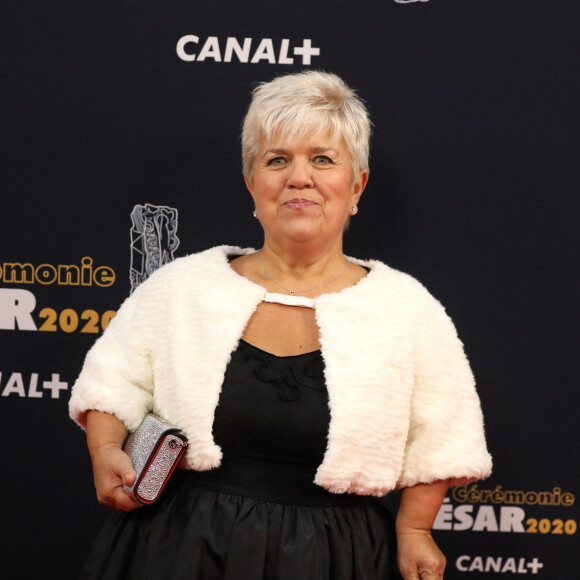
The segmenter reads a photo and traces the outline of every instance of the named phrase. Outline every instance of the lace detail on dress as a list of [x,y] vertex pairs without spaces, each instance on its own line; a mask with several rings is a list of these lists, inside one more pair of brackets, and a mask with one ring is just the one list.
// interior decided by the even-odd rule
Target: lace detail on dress
[[247,347],[244,354],[245,362],[254,363],[253,372],[259,380],[276,386],[278,397],[285,402],[295,401],[301,397],[302,391],[305,388],[317,391],[326,391],[324,380],[324,366],[321,351],[286,357],[279,357],[261,350],[246,342]]

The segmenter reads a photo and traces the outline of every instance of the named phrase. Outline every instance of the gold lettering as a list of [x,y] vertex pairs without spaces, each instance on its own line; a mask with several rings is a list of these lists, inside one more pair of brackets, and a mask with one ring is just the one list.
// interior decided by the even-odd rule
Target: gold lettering
[[499,504],[504,503],[505,499],[505,494],[502,490],[502,486],[497,486],[493,492],[492,493],[491,501],[495,504]]
[[502,486],[497,486],[493,489],[485,489],[479,490],[477,484],[470,485],[472,486],[464,485],[455,487],[452,492],[452,498],[459,503],[479,503],[486,504],[490,503],[497,504],[557,506],[569,507],[575,504],[575,495],[569,492],[563,493],[560,487],[554,487],[552,491],[532,491],[510,490],[503,490]]
[[561,504],[567,507],[572,506],[575,502],[575,496],[571,493],[563,493],[561,499]]
[[538,493],[533,491],[530,491],[525,493],[525,503],[528,505],[536,505],[538,502]]
[[461,503],[465,503],[466,499],[467,485],[460,485],[462,486],[457,486],[453,488],[452,492],[453,498],[456,502]]
[[523,491],[505,491],[505,499],[506,497],[505,503],[510,504],[515,504],[517,505],[525,503],[525,495]]
[[92,283],[92,266],[93,262],[92,258],[88,257],[84,257],[81,261],[82,265],[82,286],[90,286]]
[[42,264],[36,268],[35,277],[40,284],[47,285],[54,283],[57,279],[57,271],[55,267],[49,264]]
[[471,486],[471,487],[467,494],[467,501],[470,503],[476,503],[480,501],[480,493],[478,490],[478,485],[475,484]]
[[[23,264],[19,263],[3,263],[3,269],[0,268],[0,279],[3,278],[4,283],[29,284],[34,283],[34,268],[32,264],[28,263]],[[2,275],[2,269],[4,274]]]
[[79,268],[74,265],[60,265],[58,268],[59,275],[58,278],[58,285],[79,285]]
[[115,281],[115,273],[113,269],[106,266],[102,266],[95,269],[93,277],[95,283],[100,286],[105,287],[111,286]]
[[6,262],[0,264],[0,280],[7,284],[31,284],[38,283],[44,285],[56,284],[62,286],[70,285],[75,286],[81,285],[86,286],[96,285],[102,287],[112,286],[116,280],[116,274],[113,268],[106,266],[93,267],[93,261],[91,257],[86,256],[81,259],[80,266],[73,264],[60,264],[54,265],[46,263],[35,266],[30,263]]

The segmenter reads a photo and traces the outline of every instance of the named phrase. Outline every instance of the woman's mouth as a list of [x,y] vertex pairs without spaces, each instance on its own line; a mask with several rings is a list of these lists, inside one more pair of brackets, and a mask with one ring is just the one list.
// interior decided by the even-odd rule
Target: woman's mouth
[[312,201],[307,199],[299,198],[295,198],[288,201],[283,204],[286,207],[293,209],[305,208],[316,204]]

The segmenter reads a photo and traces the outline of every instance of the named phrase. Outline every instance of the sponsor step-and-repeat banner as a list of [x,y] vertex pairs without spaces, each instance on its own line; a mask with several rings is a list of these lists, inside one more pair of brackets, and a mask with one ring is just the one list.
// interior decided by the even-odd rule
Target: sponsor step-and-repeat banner
[[[501,484],[490,487],[485,483],[458,486],[452,489],[445,500],[433,527],[434,531],[472,532],[498,535],[517,534],[552,535],[556,537],[571,538],[577,533],[576,511],[572,510],[576,500],[575,495],[556,486],[550,490],[543,491],[529,490],[507,490]],[[531,542],[527,543],[528,547],[514,555],[514,550],[505,554],[505,547],[511,543],[507,539],[499,555],[482,548],[474,553],[473,549],[480,545],[475,534],[470,553],[462,553],[455,557],[454,564],[458,572],[514,574],[540,574],[544,569],[544,560],[547,567],[545,577],[558,577],[565,572],[565,577],[573,578],[572,562],[568,562],[561,572],[556,573],[550,564],[553,555],[547,542],[542,548],[530,550]]]
[[[88,349],[107,327],[124,299],[157,268],[181,256],[220,244],[259,247],[262,235],[241,175],[238,131],[255,84],[287,72],[313,68],[339,73],[365,99],[374,122],[370,182],[345,236],[346,254],[379,259],[418,278],[443,302],[458,328],[477,378],[495,470],[491,478],[450,489],[432,531],[447,558],[446,580],[526,576],[551,580],[577,580],[579,465],[577,411],[580,402],[577,358],[580,284],[577,279],[580,164],[577,137],[580,130],[578,64],[580,9],[575,1],[509,0],[340,0],[329,6],[298,0],[288,5],[275,2],[103,0],[96,5],[63,0],[57,4],[8,0],[0,24],[5,60],[2,91],[0,253],[0,427],[3,441],[0,486],[5,537],[1,544],[2,578],[29,579],[49,574],[75,579],[90,544],[109,511],[97,504],[84,434],[68,417],[68,399]],[[396,511],[398,497],[394,492],[383,501]]]

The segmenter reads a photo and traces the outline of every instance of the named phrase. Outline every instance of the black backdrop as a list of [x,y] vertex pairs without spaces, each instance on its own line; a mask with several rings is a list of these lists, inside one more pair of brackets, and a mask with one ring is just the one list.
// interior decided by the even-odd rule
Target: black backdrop
[[[350,255],[381,259],[416,276],[444,303],[457,324],[478,381],[496,471],[489,480],[451,492],[433,531],[449,559],[447,579],[525,574],[552,580],[577,580],[578,410],[578,264],[579,90],[578,71],[580,8],[576,0],[338,0],[322,2],[140,0],[58,1],[4,0],[0,9],[2,76],[0,258],[0,392],[2,539],[0,546],[2,578],[75,577],[88,545],[107,513],[94,500],[90,465],[82,433],[67,417],[68,394],[86,352],[130,289],[129,274],[137,252],[130,244],[131,214],[136,205],[168,206],[178,215],[176,257],[222,243],[257,246],[261,238],[240,173],[238,132],[253,83],[309,66],[341,74],[366,100],[374,122],[370,183],[346,237],[346,250]],[[225,60],[229,39],[252,38],[248,58]],[[319,49],[309,60],[293,49],[310,46]],[[177,43],[190,34],[189,41],[179,57]]]

